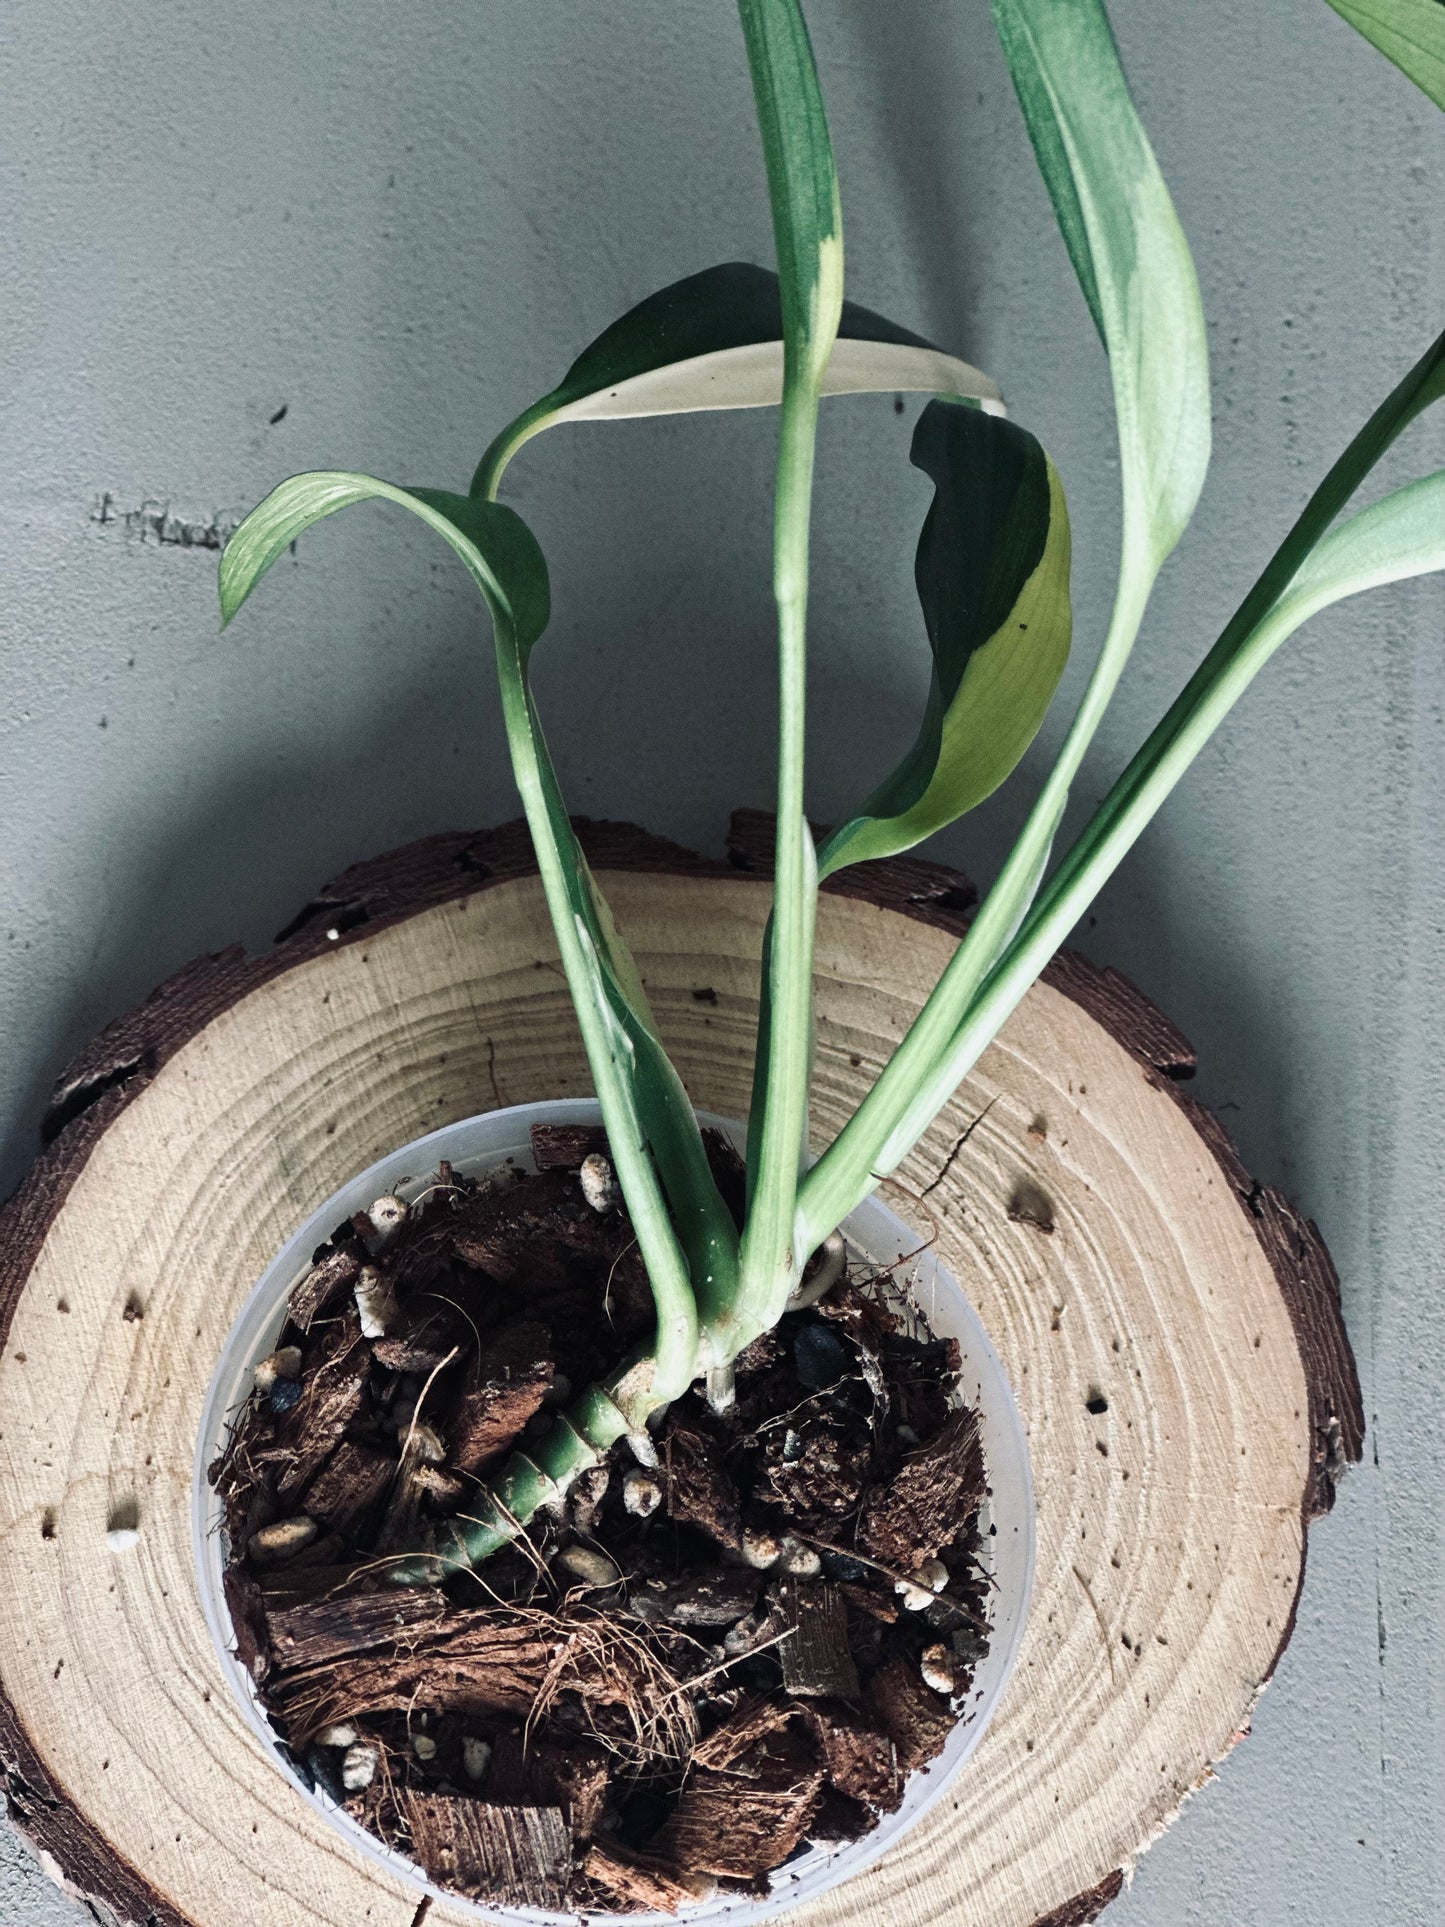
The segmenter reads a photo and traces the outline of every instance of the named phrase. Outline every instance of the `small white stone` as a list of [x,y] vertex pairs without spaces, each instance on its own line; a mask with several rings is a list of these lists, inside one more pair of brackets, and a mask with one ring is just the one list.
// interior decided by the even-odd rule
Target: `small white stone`
[[123,1553],[131,1551],[138,1545],[140,1536],[138,1528],[133,1527],[115,1527],[106,1532],[107,1549],[113,1553]]
[[649,1434],[644,1428],[626,1434],[628,1446],[637,1462],[643,1467],[656,1470],[660,1463],[657,1447]]
[[367,1214],[373,1226],[376,1239],[382,1242],[388,1241],[408,1218],[409,1209],[406,1203],[394,1194],[384,1194],[371,1205]]
[[413,1734],[411,1746],[418,1761],[429,1762],[435,1758],[437,1751],[437,1743],[432,1737],[424,1733]]
[[776,1565],[781,1557],[782,1547],[777,1537],[771,1533],[758,1528],[745,1528],[742,1535],[741,1555],[745,1564],[757,1570],[767,1570]]
[[934,1601],[934,1594],[925,1587],[915,1584],[910,1580],[901,1579],[895,1582],[895,1591],[899,1596],[904,1609],[911,1612],[919,1612],[927,1609]]
[[354,1288],[354,1296],[359,1316],[362,1336],[373,1339],[385,1336],[397,1314],[397,1305],[389,1282],[375,1265],[363,1266]]
[[595,1212],[604,1213],[612,1209],[618,1201],[619,1194],[612,1167],[607,1158],[599,1153],[592,1153],[581,1163],[579,1178],[584,1199]]
[[474,1782],[480,1781],[486,1776],[492,1757],[492,1745],[484,1739],[472,1735],[463,1739],[462,1754],[463,1768],[467,1777]]
[[313,1518],[303,1514],[276,1522],[260,1529],[251,1537],[250,1548],[253,1555],[265,1562],[278,1562],[290,1558],[314,1542],[319,1532],[319,1526]]
[[644,1468],[634,1467],[625,1475],[623,1483],[623,1500],[625,1508],[633,1516],[647,1518],[657,1511],[663,1500],[663,1486],[656,1474]]
[[347,1749],[356,1743],[358,1736],[356,1727],[348,1721],[328,1725],[319,1730],[315,1737],[315,1745],[325,1748]]
[[254,1382],[255,1389],[263,1396],[268,1396],[274,1388],[278,1380],[295,1380],[300,1374],[302,1363],[302,1355],[299,1347],[287,1346],[278,1349],[260,1362],[255,1369]]
[[377,1755],[375,1749],[365,1742],[356,1742],[345,1752],[341,1765],[341,1779],[343,1787],[349,1792],[358,1792],[370,1785],[374,1777],[377,1764]]
[[957,1674],[954,1656],[944,1644],[935,1644],[925,1649],[921,1657],[921,1675],[925,1684],[935,1691],[952,1697],[957,1688]]
[[935,1595],[943,1592],[948,1585],[950,1576],[948,1569],[939,1558],[930,1558],[919,1565],[911,1576],[915,1583],[925,1586]]
[[555,1562],[563,1571],[590,1587],[601,1588],[616,1584],[621,1578],[620,1570],[611,1558],[599,1550],[574,1544],[564,1549],[558,1554]]
[[793,1576],[807,1578],[817,1577],[822,1571],[821,1557],[816,1550],[790,1535],[785,1535],[779,1540],[780,1563],[783,1570]]

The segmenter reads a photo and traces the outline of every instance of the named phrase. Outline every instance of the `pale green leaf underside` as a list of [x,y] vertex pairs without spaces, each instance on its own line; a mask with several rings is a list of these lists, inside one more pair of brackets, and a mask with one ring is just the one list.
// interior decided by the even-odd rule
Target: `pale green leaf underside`
[[[783,395],[784,343],[773,341],[720,351],[657,369],[559,407],[541,426],[550,427],[564,423],[778,406]],[[998,388],[987,375],[963,361],[935,348],[895,343],[837,339],[819,384],[822,395],[921,392],[975,400],[988,412],[1004,413]]]
[[1293,627],[1329,604],[1370,589],[1445,568],[1445,473],[1443,469],[1397,491],[1356,515],[1325,537],[1300,569],[1276,605],[1269,620]]
[[1335,10],[1388,58],[1438,106],[1445,110],[1445,4],[1440,0],[1328,0]]
[[1047,187],[1084,292],[1109,353],[1119,426],[1126,515],[1126,558],[1152,574],[1176,544],[1197,503],[1209,459],[1210,435],[1207,342],[1195,270],[1175,210],[1128,91],[1101,0],[992,0],[995,20]]

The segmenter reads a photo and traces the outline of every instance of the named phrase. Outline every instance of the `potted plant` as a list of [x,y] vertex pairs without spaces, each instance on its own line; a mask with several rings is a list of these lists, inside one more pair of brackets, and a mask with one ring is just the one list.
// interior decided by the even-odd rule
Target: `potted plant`
[[[773,212],[777,276],[734,264],[693,276],[636,307],[581,354],[559,385],[493,439],[465,496],[331,472],[286,481],[240,526],[221,559],[225,620],[306,527],[364,499],[406,507],[451,545],[489,607],[509,750],[599,1108],[591,1136],[567,1118],[537,1145],[563,1179],[496,1184],[446,1159],[329,1229],[262,1358],[241,1360],[255,1388],[214,1474],[229,1510],[233,1628],[263,1674],[275,1657],[275,1601],[255,1612],[264,1574],[315,1569],[318,1539],[367,1556],[364,1591],[285,1623],[332,1647],[349,1612],[405,1618],[423,1645],[449,1597],[491,1592],[510,1647],[487,1645],[485,1665],[517,1664],[536,1721],[558,1691],[542,1652],[518,1659],[535,1605],[489,1574],[540,1556],[595,1634],[587,1664],[628,1673],[627,1732],[601,1721],[586,1738],[636,1756],[638,1708],[674,1692],[614,1549],[641,1551],[654,1514],[716,1543],[719,1578],[689,1572],[689,1605],[742,1572],[738,1615],[664,1624],[724,1632],[683,1674],[706,1685],[777,1644],[809,1655],[824,1686],[758,1670],[742,1692],[694,1693],[662,1804],[594,1837],[603,1809],[554,1762],[569,1839],[475,1829],[497,1742],[479,1730],[412,1723],[417,1681],[383,1683],[360,1711],[403,1724],[368,1732],[343,1699],[314,1697],[293,1720],[300,1752],[376,1832],[409,1848],[442,1888],[475,1892],[478,1856],[505,1859],[513,1882],[491,1898],[554,1908],[710,1905],[805,1843],[830,1791],[862,1831],[901,1793],[902,1717],[874,1696],[869,1717],[847,1717],[874,1677],[902,1667],[942,1746],[988,1616],[971,1584],[987,1472],[957,1358],[939,1352],[884,1281],[849,1275],[842,1229],[897,1167],[987,1048],[1249,681],[1310,614],[1366,588],[1445,566],[1445,475],[1431,475],[1342,520],[1348,502],[1388,446],[1445,389],[1445,337],[1404,376],[1336,462],[1185,689],[1066,853],[1052,854],[1069,789],[1130,656],[1158,572],[1184,532],[1203,483],[1210,437],[1204,325],[1191,260],[1096,0],[995,0],[994,17],[1069,254],[1111,363],[1119,431],[1124,530],[1116,601],[1080,707],[1014,848],[906,1035],[834,1140],[807,1163],[814,925],[820,880],[906,852],[1004,782],[1041,725],[1070,648],[1068,515],[1055,469],[979,372],[844,297],[841,215],[823,104],[798,0],[740,0]],[[740,1145],[697,1117],[560,795],[527,671],[549,613],[545,561],[521,518],[498,499],[508,464],[537,432],[569,421],[777,402],[781,408],[774,555],[780,674],[774,907],[763,950],[753,1102]],[[814,428],[828,392],[930,391],[912,457],[936,485],[915,568],[935,668],[927,711],[910,754],[818,845],[804,813],[804,670]],[[525,1234],[570,1281],[563,1252],[583,1251],[617,1342],[583,1382],[557,1368],[555,1324],[517,1350],[518,1305],[500,1335],[476,1328],[471,1300],[436,1310],[438,1268],[458,1260],[497,1280]],[[745,1762],[776,1814],[791,1800],[775,1859],[686,1858],[677,1821],[679,1789]],[[1426,0],[1349,16],[1439,100],[1441,35]],[[822,1530],[816,1492],[786,1496],[790,1465],[836,1463],[851,1426],[867,1445],[843,1504],[852,1539]],[[433,1422],[439,1385],[489,1442],[462,1464],[457,1433]],[[869,1681],[844,1680],[857,1613],[881,1626]],[[320,1512],[313,1481],[340,1440],[353,1461]],[[885,1790],[836,1764],[883,1742]],[[930,1494],[889,1542],[882,1520],[914,1487]],[[548,1866],[582,1869],[583,1886],[546,1885]]]
[[[845,1127],[807,1167],[813,924],[818,882],[848,865],[897,855],[972,807],[1006,778],[1040,726],[1070,650],[1069,531],[1062,487],[1046,455],[980,374],[844,298],[842,220],[823,101],[797,0],[741,0],[773,213],[778,275],[733,265],[698,274],[641,304],[585,350],[557,386],[495,437],[464,497],[328,472],[286,481],[239,527],[221,561],[221,600],[227,621],[300,531],[349,503],[378,498],[408,508],[450,543],[491,611],[507,738],[605,1128],[579,1179],[603,1217],[615,1200],[653,1300],[641,1331],[584,1390],[542,1367],[556,1338],[526,1340],[511,1367],[562,1408],[540,1427],[524,1399],[513,1412],[510,1457],[482,1460],[426,1427],[410,1381],[402,1451],[453,1462],[440,1516],[423,1529],[416,1504],[400,1506],[413,1537],[398,1541],[396,1500],[372,1545],[393,1585],[427,1586],[477,1572],[543,1520],[559,1573],[604,1594],[624,1578],[616,1550],[597,1549],[599,1497],[620,1449],[634,1464],[622,1480],[624,1514],[655,1509],[708,1532],[744,1566],[795,1569],[791,1592],[836,1604],[839,1651],[848,1640],[838,1584],[882,1576],[904,1592],[935,1572],[956,1645],[932,1641],[920,1658],[928,1690],[956,1700],[972,1674],[959,1660],[968,1543],[950,1496],[967,1484],[955,1424],[884,1470],[876,1436],[868,1448],[879,1491],[916,1477],[936,1488],[937,1514],[880,1562],[876,1519],[848,1487],[849,1542],[826,1540],[812,1493],[792,1534],[764,1433],[777,1425],[801,1458],[806,1445],[784,1415],[816,1410],[807,1349],[840,1344],[825,1314],[799,1324],[803,1376],[757,1404],[759,1371],[775,1369],[778,1325],[832,1285],[843,1263],[839,1228],[901,1160],[974,1063],[1248,682],[1307,616],[1345,595],[1445,564],[1445,476],[1431,476],[1343,522],[1340,511],[1388,444],[1445,385],[1445,349],[1437,342],[1382,405],[1327,477],[1188,686],[1050,875],[1051,850],[1071,784],[1134,646],[1157,573],[1185,530],[1204,479],[1211,438],[1204,325],[1189,252],[1126,88],[1102,7],[1089,0],[995,0],[994,16],[1063,235],[1113,369],[1123,493],[1122,551],[1115,608],[1080,708],[1016,844],[926,1005]],[[730,1186],[663,1047],[638,976],[568,820],[528,680],[528,660],[548,621],[547,571],[535,539],[499,496],[508,465],[531,437],[560,422],[781,402],[774,551],[780,674],[774,906],[762,963],[761,1018],[744,1168]],[[910,754],[818,848],[804,813],[804,688],[810,509],[817,409],[827,392],[922,386],[939,394],[920,418],[912,458],[936,484],[915,567],[935,667],[928,709]],[[594,1846],[589,1903],[679,1905],[688,1877],[756,1878],[794,1851],[807,1823],[780,1820],[760,1860],[694,1838],[705,1766],[673,1820],[666,1800],[632,1829],[633,1860]],[[322,1278],[353,1276],[360,1335],[381,1341],[405,1315],[384,1250],[407,1206],[386,1199],[318,1260]],[[817,1799],[804,1767],[757,1724],[803,1705],[788,1661],[767,1713],[703,1706],[712,1749],[733,1746]],[[405,1792],[382,1805],[434,1871],[459,1865],[457,1803]],[[358,1739],[344,1694],[318,1702],[311,1729],[333,1735],[352,1793],[372,1783],[378,1743]],[[262,1564],[316,1538],[317,1519],[301,1510],[251,1529],[252,1560]],[[741,1527],[734,1484],[700,1498],[698,1483],[750,1452],[749,1490],[772,1511]],[[735,1666],[774,1621],[752,1621],[758,1587],[745,1576],[731,1623]],[[391,1340],[393,1365],[441,1371],[446,1331],[410,1351]],[[879,1406],[917,1442],[893,1384]],[[899,1739],[901,1713],[888,1708],[867,1731]],[[235,1482],[237,1527],[257,1489],[250,1475]],[[303,1365],[296,1345],[283,1354],[287,1401]],[[863,1797],[840,1767],[826,1783],[837,1797]],[[594,1220],[595,1265],[619,1262]],[[858,1378],[868,1344],[826,1383]],[[434,1239],[435,1203],[408,1236]],[[837,1462],[837,1407],[823,1424]],[[946,1542],[959,1562],[952,1576],[936,1557]],[[659,1473],[659,1436],[679,1460]],[[783,1613],[783,1638],[812,1639]],[[736,1420],[741,1359],[747,1418]]]

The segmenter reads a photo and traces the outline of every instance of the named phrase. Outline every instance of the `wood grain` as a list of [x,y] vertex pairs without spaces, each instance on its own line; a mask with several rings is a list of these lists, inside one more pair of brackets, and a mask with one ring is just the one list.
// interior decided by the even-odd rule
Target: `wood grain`
[[[270,953],[201,959],[102,1034],[57,1086],[45,1151],[0,1220],[0,1761],[13,1814],[61,1876],[137,1927],[410,1923],[416,1892],[373,1872],[315,1816],[250,1736],[211,1655],[190,1565],[192,1447],[211,1363],[252,1281],[294,1224],[352,1173],[403,1140],[477,1109],[587,1091],[586,1073],[523,830],[438,837],[352,870],[317,896]],[[1030,1436],[1039,1500],[1039,1569],[1029,1631],[1011,1690],[957,1794],[877,1866],[797,1918],[882,1927],[962,1917],[995,1927],[1056,1927],[1094,1917],[1149,1842],[1240,1736],[1292,1623],[1308,1520],[1324,1508],[1364,1429],[1335,1279],[1319,1235],[1274,1191],[1251,1184],[1220,1128],[1177,1087],[1194,1065],[1187,1042],[1123,978],[1064,958],[1029,998],[890,1186],[887,1201],[936,1245],[972,1297],[1012,1376]],[[765,825],[754,816],[736,825],[730,865],[714,865],[623,825],[583,826],[691,1094],[701,1106],[736,1116],[746,1107],[759,940],[768,902]],[[840,1125],[943,967],[973,897],[957,873],[912,860],[844,874],[819,910],[818,1136]],[[1022,1182],[1047,1199],[1051,1233],[1009,1211]],[[113,1553],[106,1527],[133,1518],[140,1543]],[[463,1918],[439,1901],[430,1921]]]

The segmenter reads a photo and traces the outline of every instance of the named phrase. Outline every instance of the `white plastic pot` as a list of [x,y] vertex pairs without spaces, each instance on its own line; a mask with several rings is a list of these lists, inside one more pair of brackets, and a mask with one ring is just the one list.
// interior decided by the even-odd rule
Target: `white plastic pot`
[[[930,1251],[918,1252],[915,1233],[875,1198],[860,1206],[844,1227],[850,1248],[867,1260],[892,1266],[903,1256],[918,1306],[934,1334],[957,1339],[963,1363],[962,1395],[978,1409],[989,1488],[986,1547],[992,1583],[989,1649],[977,1668],[965,1709],[939,1758],[909,1778],[901,1807],[859,1841],[835,1848],[814,1848],[774,1873],[767,1897],[728,1896],[684,1910],[688,1920],[763,1921],[832,1889],[886,1852],[952,1786],[982,1737],[1014,1666],[1026,1619],[1035,1559],[1035,1522],[1032,1481],[1023,1427],[1001,1363],[963,1291]],[[312,1254],[343,1219],[388,1191],[413,1196],[444,1157],[463,1175],[483,1175],[508,1163],[532,1171],[530,1133],[533,1124],[597,1125],[601,1111],[591,1100],[567,1100],[514,1107],[463,1120],[414,1141],[371,1166],[328,1199],[301,1225],[266,1268],[229,1334],[211,1381],[202,1416],[193,1476],[193,1545],[202,1606],[222,1667],[255,1733],[299,1791],[368,1859],[414,1886],[482,1919],[501,1915],[556,1927],[575,1927],[579,1914],[475,1905],[434,1886],[417,1866],[356,1824],[325,1792],[304,1787],[266,1717],[249,1674],[238,1662],[222,1584],[226,1550],[222,1507],[206,1476],[251,1388],[255,1366],[276,1346],[291,1287],[309,1268]],[[595,1915],[600,1920],[663,1921],[662,1914]],[[728,1121],[704,1116],[740,1143],[742,1133]]]

